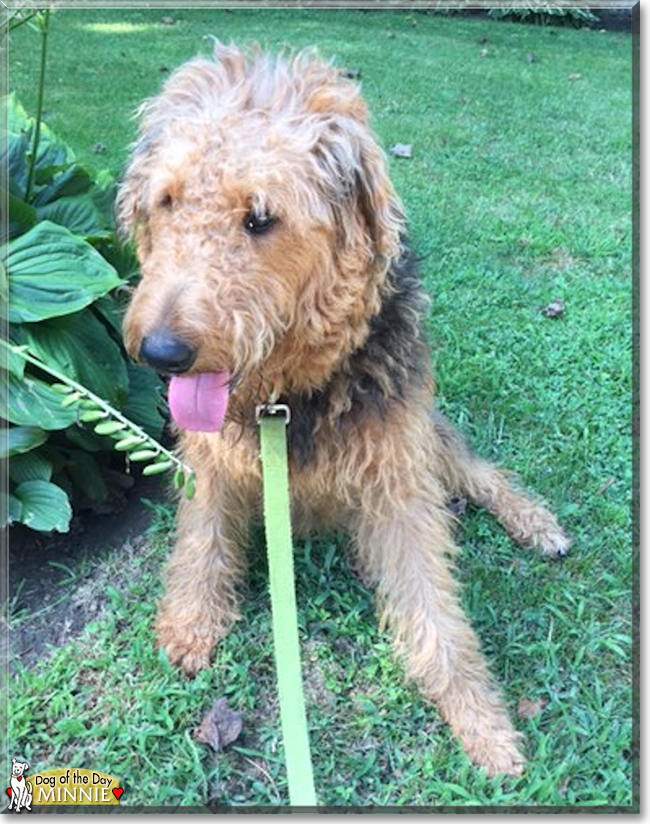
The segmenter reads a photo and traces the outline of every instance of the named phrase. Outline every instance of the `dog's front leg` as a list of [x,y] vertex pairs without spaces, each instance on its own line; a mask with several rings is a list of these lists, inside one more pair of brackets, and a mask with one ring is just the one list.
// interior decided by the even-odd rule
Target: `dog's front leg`
[[159,646],[166,651],[168,658],[189,674],[194,674],[209,664],[212,651],[220,639],[226,635],[231,625],[238,617],[237,586],[244,567],[244,552],[250,513],[248,502],[227,480],[210,478],[200,474],[194,500],[181,499],[178,510],[178,540],[165,571],[166,590],[158,609],[156,632]]
[[451,558],[455,553],[442,491],[433,476],[423,478],[419,496],[405,502],[394,491],[386,495],[382,506],[361,515],[356,538],[361,562],[369,579],[376,584],[384,620],[392,630],[397,651],[409,675],[417,682],[425,696],[436,705],[474,763],[485,768],[490,775],[503,774],[517,775],[522,772],[524,759],[519,750],[520,734],[514,730],[490,676],[476,637],[459,603],[456,584],[451,573]]

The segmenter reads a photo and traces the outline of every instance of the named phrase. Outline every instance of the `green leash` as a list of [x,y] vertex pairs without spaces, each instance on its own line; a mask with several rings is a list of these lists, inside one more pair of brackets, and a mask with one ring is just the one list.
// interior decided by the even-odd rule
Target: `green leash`
[[273,634],[282,727],[291,806],[317,806],[313,775],[302,681],[294,576],[292,537],[291,533],[286,429],[290,419],[290,411],[285,405],[267,405],[258,408],[257,414],[260,431],[263,484],[264,514],[270,582]]

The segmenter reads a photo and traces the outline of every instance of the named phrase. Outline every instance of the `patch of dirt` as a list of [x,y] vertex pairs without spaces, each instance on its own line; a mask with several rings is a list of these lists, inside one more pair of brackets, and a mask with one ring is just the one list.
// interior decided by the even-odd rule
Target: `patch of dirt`
[[0,655],[11,667],[18,659],[23,666],[29,666],[47,655],[51,646],[62,646],[78,635],[88,623],[99,616],[106,603],[103,584],[98,580],[98,570],[103,562],[115,554],[123,565],[146,547],[146,541],[143,537],[155,517],[154,508],[144,504],[143,499],[151,501],[154,506],[168,500],[168,487],[166,481],[153,477],[141,481],[129,494],[124,509],[109,515],[85,514],[74,518],[69,533],[63,534],[42,535],[23,528],[14,528],[9,531],[5,562],[8,571],[6,616],[8,623],[0,641]]
[[563,272],[575,267],[577,261],[570,253],[568,250],[562,247],[557,247],[551,251],[547,258],[542,263],[557,272]]

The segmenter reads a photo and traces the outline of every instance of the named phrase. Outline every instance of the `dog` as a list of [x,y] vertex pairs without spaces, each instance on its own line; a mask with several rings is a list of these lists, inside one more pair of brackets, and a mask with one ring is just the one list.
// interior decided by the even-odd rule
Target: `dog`
[[33,790],[31,782],[26,781],[24,775],[25,771],[29,769],[29,763],[20,762],[13,758],[12,759],[11,788],[11,799],[8,809],[15,809],[15,812],[20,812],[21,807],[31,811],[31,807],[33,794]]
[[142,274],[124,319],[125,344],[131,356],[170,376],[169,401],[182,459],[197,471],[196,496],[178,503],[178,541],[166,569],[166,590],[155,621],[158,642],[171,661],[190,674],[208,666],[215,646],[238,617],[238,593],[249,526],[260,514],[262,488],[255,406],[273,401],[289,405],[292,417],[288,430],[293,530],[297,536],[333,528],[349,535],[362,576],[376,587],[382,622],[389,627],[407,674],[438,709],[472,761],[492,775],[522,773],[521,735],[513,728],[459,599],[452,568],[456,549],[448,503],[456,495],[490,511],[516,541],[554,559],[566,555],[570,542],[551,512],[516,488],[508,475],[473,454],[450,423],[434,410],[434,385],[423,322],[428,304],[408,245],[404,210],[389,178],[386,159],[369,125],[369,113],[356,84],[309,52],[286,57],[216,42],[212,58],[195,58],[172,73],[159,94],[139,109],[139,133],[118,194],[117,213],[123,236],[133,238]]

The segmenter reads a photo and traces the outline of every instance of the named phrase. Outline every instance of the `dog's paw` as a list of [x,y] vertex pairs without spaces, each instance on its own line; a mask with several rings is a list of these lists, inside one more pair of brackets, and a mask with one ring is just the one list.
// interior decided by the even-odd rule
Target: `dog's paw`
[[212,653],[218,641],[211,632],[200,626],[191,630],[181,628],[161,617],[156,624],[157,647],[165,652],[170,663],[178,667],[189,676],[194,676],[201,670],[206,668],[210,665]]
[[571,540],[558,525],[556,527],[548,530],[539,536],[538,542],[539,548],[543,555],[552,559],[561,559],[567,556],[571,547]]
[[525,767],[525,758],[520,754],[516,748],[505,748],[501,750],[495,748],[488,753],[480,761],[476,761],[477,766],[483,767],[489,777],[508,776],[516,778],[523,774]]
[[470,759],[476,766],[484,768],[489,777],[502,776],[519,777],[524,771],[526,761],[519,748],[522,736],[509,726],[501,730],[490,730],[489,736],[483,737],[477,734],[473,735],[469,741],[466,737],[463,741],[464,747]]

